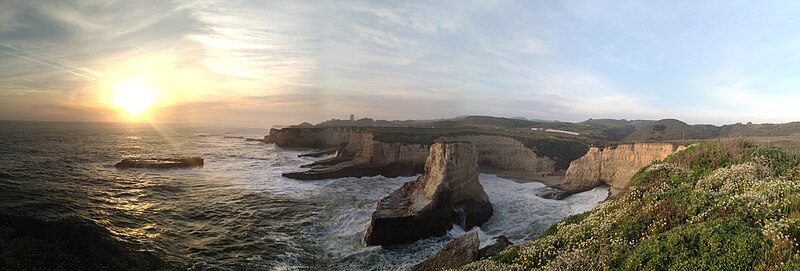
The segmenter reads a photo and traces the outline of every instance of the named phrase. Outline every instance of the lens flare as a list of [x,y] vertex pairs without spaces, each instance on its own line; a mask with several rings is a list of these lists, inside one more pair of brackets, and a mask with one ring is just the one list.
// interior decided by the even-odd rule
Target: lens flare
[[160,94],[159,90],[142,84],[142,83],[136,80],[126,80],[114,86],[115,94],[112,100],[112,103],[125,111],[132,116],[137,116],[142,114],[155,103]]

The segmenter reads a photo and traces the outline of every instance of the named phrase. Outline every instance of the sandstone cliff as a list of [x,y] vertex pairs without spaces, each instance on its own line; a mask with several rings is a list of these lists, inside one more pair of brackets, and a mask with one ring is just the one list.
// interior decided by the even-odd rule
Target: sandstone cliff
[[526,147],[520,142],[512,138],[497,136],[458,136],[456,137],[444,137],[437,140],[442,142],[451,141],[468,141],[474,144],[477,148],[479,152],[479,165],[492,167],[496,169],[507,170],[524,170],[532,173],[547,172],[553,172],[555,163],[551,158],[538,156],[534,151]]
[[338,146],[335,157],[306,165],[310,170],[302,172],[285,173],[284,176],[295,179],[308,180],[347,177],[357,177],[381,175],[390,177],[415,175],[423,172],[424,162],[428,154],[428,145],[397,142],[393,143],[387,143],[374,140],[374,135],[367,129],[348,127],[340,128],[315,128],[271,129],[268,139],[280,147],[300,147],[327,148],[333,146]]
[[428,237],[444,235],[455,223],[466,229],[480,225],[488,220],[493,212],[492,206],[478,179],[478,157],[476,147],[468,142],[448,142],[432,144],[425,166],[425,173],[416,180],[405,184],[400,188],[378,202],[364,239],[367,245],[388,245],[411,242]]
[[631,177],[641,168],[650,164],[654,161],[662,160],[675,152],[684,148],[682,146],[677,148],[673,145],[668,143],[636,143],[634,144],[626,144],[601,148],[593,147],[582,157],[571,162],[561,188],[571,193],[592,189],[602,183],[608,185],[612,196],[616,195],[629,187]]
[[280,147],[289,148],[295,148],[299,147],[306,148],[325,148],[338,147],[341,142],[348,142],[352,139],[364,134],[370,133],[367,129],[354,127],[341,127],[339,128],[298,128],[270,129],[269,135],[266,136],[265,141],[268,143],[273,143]]
[[[422,142],[409,143],[401,141],[385,142],[377,140],[374,132],[366,128],[346,127],[335,127],[331,128],[296,128],[272,129],[266,140],[280,147],[337,148],[335,157],[303,166],[311,170],[300,172],[284,173],[285,177],[304,180],[383,175],[388,177],[409,176],[422,173],[430,144]],[[463,136],[440,137],[430,142],[470,141],[478,148],[479,165],[500,170],[511,170],[520,171],[530,175],[537,175],[543,172],[553,172],[555,163],[551,158],[539,156],[516,139],[500,136],[473,135]],[[307,154],[314,157],[328,151]]]

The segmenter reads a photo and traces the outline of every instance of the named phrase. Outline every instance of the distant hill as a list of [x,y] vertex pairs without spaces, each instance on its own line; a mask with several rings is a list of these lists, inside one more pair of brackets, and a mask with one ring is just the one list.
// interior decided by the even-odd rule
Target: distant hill
[[674,119],[665,119],[656,121],[638,129],[634,132],[623,139],[625,141],[637,142],[656,141],[683,140],[708,139],[717,137],[721,127],[710,125],[689,125],[681,121]]
[[619,120],[615,119],[591,119],[584,121],[576,124],[576,125],[583,126],[581,130],[586,133],[591,135],[593,138],[610,141],[621,141],[638,129],[646,126],[654,122],[653,120],[627,120],[623,119]]
[[429,126],[429,124],[441,120],[393,120],[389,121],[385,120],[376,120],[369,118],[363,118],[353,121],[349,120],[333,119],[314,125],[314,126],[319,127],[343,127],[347,126],[368,127],[418,127]]
[[620,120],[616,119],[590,119],[577,124],[597,124],[605,126],[610,128],[614,127],[625,126],[631,126],[637,129],[648,125],[656,121],[653,120],[628,120],[622,119]]
[[519,133],[532,133],[531,128],[552,129],[580,133],[576,136],[566,134],[548,133],[552,136],[570,138],[593,144],[607,142],[646,142],[680,140],[684,139],[688,140],[758,136],[787,136],[800,133],[800,122],[794,122],[779,124],[744,124],[740,123],[721,126],[707,125],[690,125],[676,119],[650,120],[602,119],[590,119],[578,123],[526,119],[522,117],[509,118],[486,116],[460,116],[455,118],[434,120],[374,120],[370,118],[364,118],[353,121],[334,119],[313,125],[319,127],[336,127],[347,126],[370,127],[401,127],[424,128],[466,128],[489,129],[503,129]]
[[800,133],[800,122],[789,122],[791,123],[775,124],[751,124],[753,123],[743,124],[739,123],[722,126],[718,136],[723,137],[753,136],[788,136],[793,134]]
[[463,127],[474,127],[497,128],[521,128],[534,127],[543,123],[531,121],[525,119],[484,116],[468,116],[461,118],[441,121],[430,123],[432,127],[440,128]]

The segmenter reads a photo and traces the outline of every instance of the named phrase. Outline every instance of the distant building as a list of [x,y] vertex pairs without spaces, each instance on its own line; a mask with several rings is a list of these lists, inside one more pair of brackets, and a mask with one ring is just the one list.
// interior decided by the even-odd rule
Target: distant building
[[350,120],[351,122],[355,122],[355,118],[354,114],[350,114]]

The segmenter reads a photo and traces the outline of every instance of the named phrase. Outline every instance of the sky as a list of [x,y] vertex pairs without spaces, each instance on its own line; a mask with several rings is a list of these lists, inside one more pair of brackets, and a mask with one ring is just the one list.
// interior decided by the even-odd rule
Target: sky
[[[800,15],[800,4],[795,1],[366,1],[161,0],[155,1],[78,0],[70,1],[5,0],[0,3],[0,120],[139,121],[214,123],[259,126],[349,118],[349,114],[377,119],[434,119],[468,115],[486,115],[580,122],[589,118],[650,119],[677,118],[690,123],[785,122],[800,120]],[[154,93],[153,104],[136,117],[120,106],[145,93]],[[121,96],[117,93],[126,88],[134,91]]]

